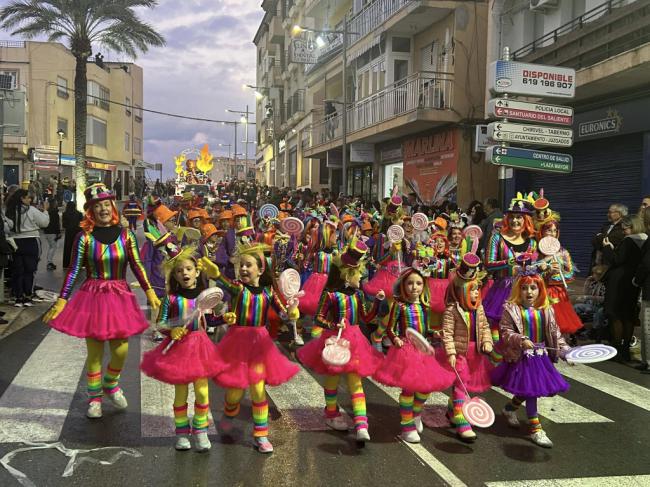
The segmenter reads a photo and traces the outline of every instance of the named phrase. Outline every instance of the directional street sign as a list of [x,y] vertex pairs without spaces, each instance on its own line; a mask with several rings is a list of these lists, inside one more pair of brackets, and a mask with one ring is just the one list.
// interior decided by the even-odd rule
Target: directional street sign
[[491,99],[488,103],[488,116],[494,118],[506,118],[516,120],[555,124],[571,126],[573,123],[573,108],[565,106],[553,105],[537,103],[521,102],[508,99]]
[[565,147],[571,147],[573,140],[573,131],[569,129],[533,125],[493,122],[488,125],[488,137],[495,141],[514,142],[535,145],[543,145]]
[[571,155],[565,154],[509,147],[489,146],[486,152],[486,161],[490,162],[496,165],[501,165],[524,169],[547,172],[567,174],[572,172],[573,159]]

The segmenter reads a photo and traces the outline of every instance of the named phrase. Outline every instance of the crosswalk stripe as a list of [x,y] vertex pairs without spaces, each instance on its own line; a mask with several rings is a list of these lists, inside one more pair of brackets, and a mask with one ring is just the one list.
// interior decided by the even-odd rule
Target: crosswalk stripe
[[650,389],[638,385],[624,380],[591,367],[580,365],[571,366],[565,363],[558,363],[557,367],[561,374],[569,378],[610,395],[616,398],[648,411],[650,411]]
[[27,441],[38,442],[57,441],[60,436],[83,370],[86,358],[85,344],[83,340],[71,337],[51,329],[19,371],[0,399],[0,443]]
[[[603,423],[612,422],[614,421],[597,413],[581,406],[561,396],[557,395],[552,397],[543,397],[538,399],[538,411],[541,416],[555,423],[561,424],[582,423]],[[514,396],[496,387],[491,389],[510,399]]]
[[[174,386],[153,379],[140,372],[141,402],[141,436],[146,437],[175,437],[173,408],[174,394]],[[140,338],[141,359],[144,353],[157,345],[151,341],[149,334],[145,333]],[[193,387],[189,387],[188,400],[188,414],[190,418],[193,413],[195,397]],[[211,412],[209,410],[209,434],[217,434]]]
[[615,485],[619,487],[642,487],[650,485],[650,475],[637,475],[633,476],[614,476],[592,477],[570,478],[531,480],[504,481],[490,482],[485,483],[486,487],[590,487],[602,485]]

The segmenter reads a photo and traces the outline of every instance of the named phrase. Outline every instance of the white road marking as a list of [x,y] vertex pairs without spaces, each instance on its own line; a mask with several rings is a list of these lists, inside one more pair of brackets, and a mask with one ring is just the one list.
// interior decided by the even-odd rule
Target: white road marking
[[506,481],[489,482],[485,483],[486,487],[591,487],[613,485],[620,487],[644,487],[650,485],[650,475],[639,475],[635,476],[616,476],[594,477],[546,479],[538,480],[528,480]]
[[615,398],[629,403],[650,412],[650,389],[641,386],[624,380],[591,367],[580,365],[570,366],[565,363],[558,363],[557,368],[562,374],[571,379],[605,393]]
[[[153,379],[140,372],[141,404],[141,433],[143,437],[175,437],[173,408],[174,394],[174,386]],[[151,341],[149,333],[141,335],[140,340],[141,358],[144,353],[158,345]],[[188,399],[188,414],[190,418],[193,414],[195,398],[192,385],[190,385]],[[208,413],[210,423],[208,433],[213,435],[217,434],[211,412]]]
[[47,442],[58,441],[74,397],[86,361],[86,349],[84,340],[69,336],[52,329],[48,333],[21,368],[0,399],[0,443],[28,441],[35,442]]

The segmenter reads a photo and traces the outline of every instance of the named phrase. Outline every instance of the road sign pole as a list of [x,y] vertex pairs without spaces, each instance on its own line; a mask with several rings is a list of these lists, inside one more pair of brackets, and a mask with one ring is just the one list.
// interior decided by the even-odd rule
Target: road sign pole
[[[501,205],[501,209],[504,210],[508,208],[507,197],[507,168],[504,166],[499,166],[498,172],[499,186],[499,200]],[[510,50],[508,46],[503,47],[502,59],[505,61],[510,61]],[[501,97],[502,99],[507,100],[509,97],[508,93],[503,93]],[[508,142],[501,142],[501,147],[508,147]],[[508,121],[507,116],[502,119],[502,122],[507,123]],[[513,172],[513,178],[514,176],[514,170]]]

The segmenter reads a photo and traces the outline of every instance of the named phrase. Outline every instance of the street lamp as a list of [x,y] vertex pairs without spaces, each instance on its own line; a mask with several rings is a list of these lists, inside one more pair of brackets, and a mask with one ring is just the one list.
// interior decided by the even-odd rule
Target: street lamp
[[231,154],[230,155],[232,144],[225,144],[219,143],[218,146],[221,147],[228,147],[228,160],[229,158],[230,160]]
[[65,137],[65,132],[63,129],[59,128],[56,133],[57,133],[59,144],[58,164],[59,166],[61,165],[62,153],[62,146],[63,140]]
[[243,88],[244,90],[249,89],[253,90],[255,96],[257,100],[260,100],[266,96],[264,93],[267,92],[268,94],[268,88],[264,87],[258,87],[253,85],[247,84],[243,84]]
[[[232,123],[241,123],[245,125],[246,132],[246,136],[244,141],[245,145],[245,157],[248,161],[248,146],[249,142],[248,135],[248,127],[250,123],[256,123],[254,122],[249,122],[249,115],[252,115],[254,113],[249,111],[249,107],[250,106],[246,105],[246,110],[244,111],[228,109],[224,109],[228,113],[232,113],[241,115],[240,122],[229,122]],[[235,164],[236,166],[237,150],[237,140],[235,140]],[[236,124],[235,127],[235,139],[237,139],[236,130]]]

